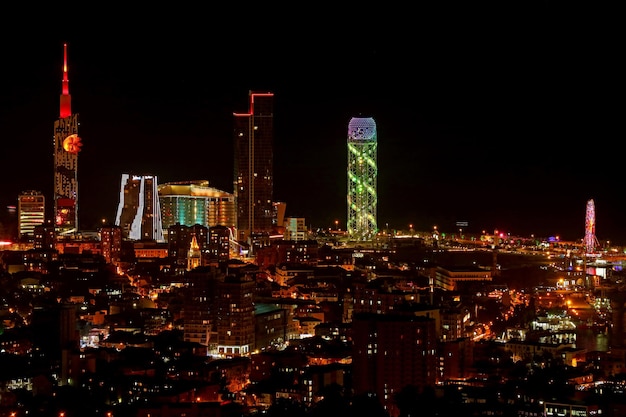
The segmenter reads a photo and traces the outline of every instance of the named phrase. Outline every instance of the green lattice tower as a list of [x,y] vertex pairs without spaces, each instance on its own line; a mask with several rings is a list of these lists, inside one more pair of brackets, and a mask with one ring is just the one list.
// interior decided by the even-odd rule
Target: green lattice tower
[[360,241],[369,241],[373,240],[377,232],[377,139],[376,124],[373,118],[355,118],[350,119],[348,130],[348,165],[347,169],[348,185],[347,204],[348,208],[347,217],[347,230],[351,240]]

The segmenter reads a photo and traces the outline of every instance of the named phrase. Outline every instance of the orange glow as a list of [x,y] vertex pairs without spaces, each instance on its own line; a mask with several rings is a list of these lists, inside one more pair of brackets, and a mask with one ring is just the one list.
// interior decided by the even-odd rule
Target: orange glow
[[65,138],[63,142],[63,149],[67,152],[71,153],[76,154],[81,150],[82,145],[81,138],[76,134],[72,134]]

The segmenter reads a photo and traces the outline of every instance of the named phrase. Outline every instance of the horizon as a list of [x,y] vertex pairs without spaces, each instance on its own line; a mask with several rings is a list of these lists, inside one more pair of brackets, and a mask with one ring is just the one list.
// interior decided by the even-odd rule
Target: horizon
[[[156,175],[161,183],[197,179],[209,180],[209,185],[232,194],[232,113],[246,111],[249,90],[275,93],[274,200],[286,203],[288,217],[303,217],[312,228],[333,227],[336,221],[345,226],[347,215],[347,134],[350,117],[373,117],[378,130],[377,221],[380,230],[388,223],[395,228],[455,229],[456,222],[468,222],[468,231],[504,230],[517,235],[562,236],[568,240],[581,240],[585,233],[585,205],[590,198],[596,202],[597,239],[626,243],[626,225],[622,220],[626,202],[621,196],[621,165],[595,144],[622,132],[616,109],[605,96],[619,77],[611,60],[610,43],[593,44],[603,33],[572,32],[566,22],[520,16],[519,21],[492,22],[481,30],[464,22],[465,15],[419,28],[401,25],[383,34],[348,32],[342,24],[328,23],[326,38],[311,38],[307,22],[291,30],[289,39],[274,36],[268,44],[241,56],[239,47],[255,30],[255,25],[227,33],[187,30],[166,34],[145,23],[146,38],[124,29],[102,38],[97,24],[71,34],[52,29],[46,39],[33,42],[19,37],[6,47],[13,64],[6,67],[10,81],[0,99],[0,122],[5,128],[6,142],[0,163],[9,174],[0,179],[0,209],[17,204],[18,193],[32,189],[41,191],[51,201],[53,163],[51,155],[53,124],[59,116],[64,42],[68,44],[69,87],[73,113],[79,113],[83,146],[79,156],[79,225],[89,227],[114,218],[119,198],[119,184],[122,173],[141,172]],[[534,32],[528,32],[528,21],[535,22]],[[433,26],[441,36],[432,38]],[[544,13],[558,13],[548,7]]]

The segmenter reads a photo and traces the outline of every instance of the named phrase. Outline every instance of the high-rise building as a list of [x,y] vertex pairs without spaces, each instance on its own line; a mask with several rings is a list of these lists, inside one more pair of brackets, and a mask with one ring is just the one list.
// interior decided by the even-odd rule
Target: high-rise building
[[348,164],[347,169],[348,185],[347,204],[348,208],[347,215],[347,231],[351,240],[362,241],[372,241],[377,232],[377,133],[376,124],[373,118],[362,118],[352,117],[349,123],[347,144],[348,150]]
[[218,283],[217,315],[216,321],[217,337],[217,350],[220,355],[233,356],[248,356],[255,348],[255,321],[254,294],[256,283],[253,272],[249,274],[238,270],[235,275],[227,275],[223,281]]
[[45,220],[45,197],[40,191],[25,191],[18,196],[18,234],[20,239],[33,240],[35,233],[35,227],[43,224]]
[[57,234],[69,234],[78,231],[78,155],[82,145],[81,139],[78,135],[79,121],[78,114],[72,114],[71,107],[71,98],[69,91],[67,56],[67,44],[64,44],[64,57],[63,70],[62,93],[60,99],[60,118],[54,122],[54,215],[55,226]]
[[182,291],[184,298],[184,307],[182,311],[183,325],[183,338],[185,342],[198,343],[197,353],[204,356],[217,351],[216,316],[216,304],[219,297],[218,286],[220,282],[224,280],[224,274],[214,267],[205,267],[187,271],[183,274],[184,284]]
[[151,240],[159,242],[164,242],[164,237],[162,227],[160,206],[158,195],[158,181],[156,176],[148,175],[138,175],[122,174],[121,180],[120,199],[117,212],[115,225],[121,227],[122,231],[122,237],[125,239],[138,240]]
[[247,113],[234,113],[234,192],[237,210],[237,239],[245,243],[251,234],[260,233],[270,233],[276,225],[276,210],[273,203],[273,109],[274,97],[273,93],[261,93],[249,91],[249,109]]
[[177,224],[188,226],[193,226],[197,224],[207,227],[211,227],[219,225],[234,228],[236,223],[235,204],[235,199],[234,195],[209,186],[209,182],[205,180],[197,181],[173,182],[158,185],[159,200],[161,209],[162,225],[165,232],[170,227]]

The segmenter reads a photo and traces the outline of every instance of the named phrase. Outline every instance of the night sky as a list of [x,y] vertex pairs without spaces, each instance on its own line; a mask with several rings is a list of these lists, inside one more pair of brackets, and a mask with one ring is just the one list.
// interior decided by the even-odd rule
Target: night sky
[[347,127],[351,117],[374,117],[378,133],[378,226],[422,230],[457,231],[456,221],[467,221],[469,232],[501,230],[516,235],[559,236],[568,241],[583,238],[586,202],[594,198],[598,239],[626,244],[623,154],[622,91],[621,50],[611,10],[572,10],[544,1],[531,8],[511,6],[434,10],[370,6],[345,12],[319,8],[307,11],[283,10],[275,15],[219,13],[203,14],[197,10],[135,14],[113,19],[116,13],[104,11],[101,23],[75,19],[72,25],[27,21],[19,32],[3,29],[2,76],[4,85],[0,90],[0,123],[3,128],[0,163],[6,173],[0,177],[0,207],[16,205],[19,192],[32,189],[42,191],[52,205],[52,142],[54,121],[58,118],[62,73],[63,43],[68,42],[69,82],[73,112],[80,115],[83,148],[79,156],[79,208],[81,229],[95,229],[103,219],[113,222],[119,200],[119,183],[122,172],[157,175],[160,183],[206,178],[212,186],[232,193],[233,166],[232,113],[248,110],[248,90],[275,93],[275,200],[287,202],[287,216],[304,217],[312,228],[346,224]]

